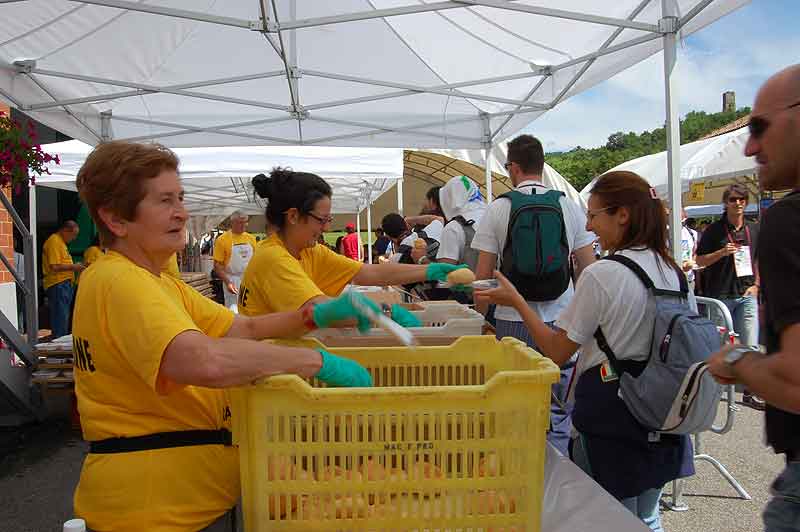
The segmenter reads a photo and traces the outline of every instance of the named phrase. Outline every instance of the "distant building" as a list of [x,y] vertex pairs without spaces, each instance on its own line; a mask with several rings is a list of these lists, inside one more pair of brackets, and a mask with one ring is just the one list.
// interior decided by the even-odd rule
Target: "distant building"
[[733,112],[736,110],[735,97],[735,91],[727,91],[723,93],[722,108],[722,112]]

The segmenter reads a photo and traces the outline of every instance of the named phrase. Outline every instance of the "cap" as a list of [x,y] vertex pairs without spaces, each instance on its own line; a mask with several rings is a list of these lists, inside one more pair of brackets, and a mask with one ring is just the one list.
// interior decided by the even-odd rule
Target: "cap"
[[346,224],[346,229],[355,229],[355,224],[351,222],[350,222]]

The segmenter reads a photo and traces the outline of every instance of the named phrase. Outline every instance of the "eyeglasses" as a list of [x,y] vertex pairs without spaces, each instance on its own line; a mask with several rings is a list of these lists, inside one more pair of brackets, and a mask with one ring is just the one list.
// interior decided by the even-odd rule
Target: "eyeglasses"
[[512,162],[505,162],[503,166],[507,172],[510,171],[511,165],[514,163]]
[[587,210],[587,218],[590,222],[599,214],[606,211],[618,208],[615,206],[609,206],[604,208],[592,210]]
[[[755,139],[760,138],[767,130],[770,124],[768,120],[762,116],[751,116],[751,117],[748,123],[748,129],[751,136]],[[764,114],[770,114],[790,109],[795,107],[800,106],[800,101],[799,101],[785,107],[771,111]]]
[[735,203],[742,202],[746,203],[747,202],[747,198],[741,197],[729,197],[727,200],[728,203]]
[[315,214],[311,212],[306,213],[322,225],[330,224],[333,220],[333,216],[329,215],[325,217],[322,217]]

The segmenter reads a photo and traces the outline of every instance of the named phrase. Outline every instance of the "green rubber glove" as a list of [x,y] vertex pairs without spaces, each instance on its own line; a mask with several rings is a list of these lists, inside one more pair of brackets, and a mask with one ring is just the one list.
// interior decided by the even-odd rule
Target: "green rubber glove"
[[322,366],[316,376],[320,380],[331,386],[338,387],[371,387],[373,383],[371,376],[363,366],[352,360],[334,355],[322,349],[316,349],[322,356]]
[[353,303],[354,300],[359,302],[363,305],[373,309],[376,313],[380,313],[380,309],[375,303],[359,293],[352,291],[348,291],[336,298],[322,303],[316,304],[313,311],[313,318],[314,322],[318,327],[323,328],[329,327],[334,323],[352,319],[356,319],[358,330],[362,333],[370,329],[370,320],[364,313],[359,311]]
[[447,281],[447,275],[453,271],[469,267],[465,264],[455,265],[436,262],[438,263],[431,263],[426,270],[426,280],[431,281],[438,281],[443,282]]
[[391,308],[391,317],[395,322],[404,327],[421,327],[422,323],[413,313],[398,304],[394,304]]

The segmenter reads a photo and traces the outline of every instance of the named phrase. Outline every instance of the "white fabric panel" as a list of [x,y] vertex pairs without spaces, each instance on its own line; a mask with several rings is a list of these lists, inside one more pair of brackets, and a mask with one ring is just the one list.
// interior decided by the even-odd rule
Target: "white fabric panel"
[[[682,191],[688,191],[692,182],[697,181],[709,182],[754,174],[757,168],[756,160],[743,154],[749,135],[747,128],[742,128],[719,136],[682,145],[680,150]],[[659,152],[620,164],[608,171],[623,170],[635,172],[647,180],[663,198],[667,196],[667,152]],[[589,192],[597,179],[597,177],[581,191],[581,195],[588,201]]]
[[[190,214],[224,218],[237,209],[249,214],[260,214],[264,212],[265,203],[254,194],[250,181],[257,173],[268,173],[275,165],[318,174],[330,184],[333,190],[333,213],[352,213],[360,211],[392,187],[403,174],[403,153],[400,149],[300,147],[255,147],[179,148],[174,150],[180,161],[180,172],[185,192],[184,202]],[[75,178],[92,147],[76,140],[42,146],[44,151],[60,157],[62,163],[51,168],[52,175],[38,176],[36,185],[75,190]]]
[[[315,26],[280,32],[286,57],[298,78],[299,107],[293,108],[287,75],[207,85],[203,82],[285,70],[284,62],[264,35],[253,29],[60,0],[31,0],[0,4],[0,91],[0,100],[18,106],[36,119],[89,144],[99,143],[99,113],[112,110],[114,116],[161,122],[151,126],[113,119],[114,139],[156,136],[156,140],[173,147],[309,144],[344,146],[451,148],[482,148],[483,126],[479,114],[489,112],[494,143],[507,139],[543,113],[516,105],[525,98],[551,106],[566,89],[565,97],[579,93],[662,49],[661,35],[640,29],[625,29],[612,44],[651,34],[656,39],[598,58],[576,82],[575,77],[586,62],[565,66],[566,62],[596,52],[615,31],[616,26],[468,4],[449,9]],[[426,7],[417,0],[276,0],[277,18],[268,1],[270,22],[284,25],[293,21],[391,8]],[[253,0],[154,0],[147,5],[235,18],[258,27],[259,3]],[[508,5],[550,8],[618,19],[628,19],[642,0],[518,0]],[[684,37],[744,4],[748,0],[715,0],[681,30]],[[289,122],[225,128],[225,132],[203,130],[185,133],[176,126],[199,129],[289,117]],[[660,1],[652,0],[634,21],[654,25],[661,16]],[[72,116],[60,107],[32,109],[27,107],[51,103],[56,99],[96,98],[69,106]],[[419,90],[456,83],[468,97],[450,93],[419,94]],[[18,73],[11,63],[22,58],[36,60],[35,70],[29,75]],[[146,92],[110,99],[102,97],[139,88],[171,90],[169,94]],[[703,0],[674,0],[680,14],[686,14]],[[545,66],[551,66],[553,74],[532,94]],[[442,124],[417,131],[386,131],[421,124]],[[322,124],[314,115],[361,124]],[[64,75],[102,78],[95,81],[69,78]],[[490,81],[503,76],[515,76],[515,80]],[[279,46],[276,32],[266,34]],[[351,100],[382,97],[358,103]],[[350,105],[330,106],[343,100]]]

